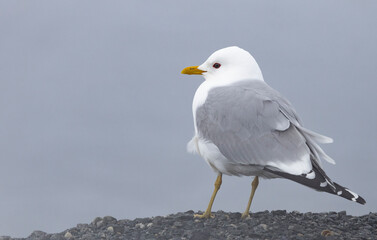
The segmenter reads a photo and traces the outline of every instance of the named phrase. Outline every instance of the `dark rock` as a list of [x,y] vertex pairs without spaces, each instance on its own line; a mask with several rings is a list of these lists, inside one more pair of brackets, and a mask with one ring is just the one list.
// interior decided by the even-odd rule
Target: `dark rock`
[[240,220],[241,216],[241,213],[237,212],[238,213],[230,213],[228,214],[231,219],[235,219]]
[[104,218],[103,216],[103,221],[106,223],[112,223],[117,222],[117,219],[111,216],[105,216]]
[[274,210],[276,211],[271,211],[272,215],[277,216],[281,216],[286,214],[286,210]]
[[124,233],[125,229],[123,226],[120,226],[116,225],[118,226],[113,226],[113,229],[114,233],[120,233],[120,234]]
[[194,219],[193,218],[193,214],[189,213],[187,214],[189,215],[184,215],[177,217],[177,220],[185,221],[190,220]]
[[96,226],[97,226],[97,222],[102,221],[102,218],[100,217],[96,217],[91,223],[91,225]]
[[210,237],[210,232],[208,231],[194,230],[190,238],[188,239],[193,240],[208,240]]
[[182,222],[177,222],[179,221],[175,222],[174,222],[173,226],[179,228],[181,228],[183,226]]
[[266,224],[259,224],[259,225],[254,227],[253,230],[258,233],[260,233],[266,231],[267,231],[268,227]]
[[246,235],[250,238],[254,238],[259,239],[261,238],[261,235],[254,233],[249,233]]
[[51,236],[49,240],[65,240],[67,239],[63,237],[65,236],[61,234],[55,234],[51,235]]
[[346,216],[346,211],[340,211],[342,212],[338,212],[338,216]]
[[35,231],[26,239],[31,240],[42,240],[47,239],[47,233],[46,233],[42,231]]

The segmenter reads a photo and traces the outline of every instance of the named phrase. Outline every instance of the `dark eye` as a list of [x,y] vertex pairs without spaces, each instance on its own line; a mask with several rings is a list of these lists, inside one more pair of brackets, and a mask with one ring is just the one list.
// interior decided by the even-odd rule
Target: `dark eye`
[[216,63],[212,65],[214,66],[213,67],[217,69],[221,67],[221,64],[217,63]]

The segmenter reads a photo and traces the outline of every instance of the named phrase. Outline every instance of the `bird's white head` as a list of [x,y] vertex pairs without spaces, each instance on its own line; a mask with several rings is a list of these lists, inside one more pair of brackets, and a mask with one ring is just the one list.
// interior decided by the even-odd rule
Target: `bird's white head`
[[259,80],[264,81],[262,73],[257,63],[250,53],[236,46],[224,48],[213,53],[204,63],[199,66],[187,67],[181,72],[184,74],[202,74],[207,81],[220,81],[233,82],[243,80]]

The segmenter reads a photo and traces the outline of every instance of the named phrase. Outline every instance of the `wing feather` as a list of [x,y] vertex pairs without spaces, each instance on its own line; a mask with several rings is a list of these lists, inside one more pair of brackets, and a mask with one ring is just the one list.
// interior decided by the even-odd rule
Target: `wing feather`
[[284,113],[280,111],[281,107],[277,99],[281,96],[266,84],[262,85],[258,82],[247,81],[249,82],[232,86],[214,88],[209,92],[205,103],[197,109],[196,116],[196,121],[198,132],[200,137],[215,144],[226,158],[231,162],[237,164],[249,164],[265,166],[272,166],[292,174],[301,174],[311,171],[310,150],[306,143],[306,139]]
[[276,91],[263,82],[257,81],[244,81],[234,85],[214,88],[210,90],[205,103],[196,110],[196,121],[199,137],[215,144],[223,155],[233,164],[248,164],[272,167],[291,174],[304,174],[310,172],[313,162],[320,170],[320,158],[335,163],[319,146],[316,142],[325,143],[331,142],[332,139],[302,127],[302,122],[289,102]]

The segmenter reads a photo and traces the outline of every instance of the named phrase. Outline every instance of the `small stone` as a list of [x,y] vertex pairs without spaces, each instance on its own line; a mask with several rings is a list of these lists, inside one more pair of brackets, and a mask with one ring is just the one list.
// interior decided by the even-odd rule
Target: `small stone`
[[148,223],[147,226],[149,228],[154,225],[153,224],[152,222],[150,223]]
[[67,231],[64,236],[64,238],[69,239],[73,238],[72,234],[68,231]]
[[291,230],[297,233],[301,233],[305,232],[304,226],[303,228],[301,225],[290,225],[288,228],[288,230]]
[[96,217],[92,222],[91,224],[96,226],[97,222],[102,221],[102,218],[100,217]]
[[123,234],[125,230],[125,227],[123,226],[113,226],[114,232],[117,233]]
[[260,224],[255,227],[254,228],[255,231],[266,231],[268,227],[266,224]]
[[158,225],[162,223],[163,219],[163,217],[159,216],[155,217],[152,219],[152,222],[156,225]]
[[191,215],[184,215],[180,216],[176,219],[183,221],[188,221],[192,220],[193,216]]
[[117,220],[117,219],[111,216],[105,216],[103,219],[103,221],[110,223],[111,222],[116,222]]
[[[66,238],[61,234],[53,234],[51,235],[49,236],[51,237],[45,238],[43,239],[54,240],[66,240]],[[74,239],[73,237],[72,239]]]
[[138,223],[134,226],[139,228],[141,229],[144,229],[145,227],[146,226],[142,223]]
[[[145,224],[150,221],[149,219],[145,218],[136,218],[134,221],[138,223],[142,223]],[[165,218],[164,217],[165,221],[167,219],[172,219],[171,214],[169,215]]]
[[340,216],[346,216],[346,211],[341,211],[337,214]]
[[32,233],[29,237],[29,238],[34,239],[40,239],[46,236],[48,234],[42,231],[38,231],[38,230],[33,232]]
[[267,225],[265,224],[260,224],[259,226],[263,228],[265,230],[267,230]]
[[87,224],[77,224],[76,227],[80,229],[88,228],[89,225]]
[[184,225],[180,222],[176,222],[172,225],[178,228],[182,227]]
[[325,237],[334,235],[334,233],[332,231],[328,230],[323,230],[321,233],[322,236],[326,236]]
[[241,230],[235,230],[233,233],[233,235],[238,236],[239,236],[243,233],[242,232]]
[[238,213],[231,213],[230,212],[229,217],[233,219],[237,219],[237,220],[241,218],[241,213],[237,212]]
[[286,210],[274,210],[276,211],[271,211],[271,212],[274,216],[278,216],[285,215],[286,214]]
[[106,230],[112,233],[114,233],[114,228],[111,226],[109,226]]
[[189,239],[190,240],[199,240],[197,239],[204,240],[208,240],[210,237],[210,233],[209,231],[201,230],[202,231],[197,230],[195,231],[194,231]]
[[96,222],[96,227],[99,228],[103,226],[104,225],[104,221],[103,220],[99,220],[101,221]]

